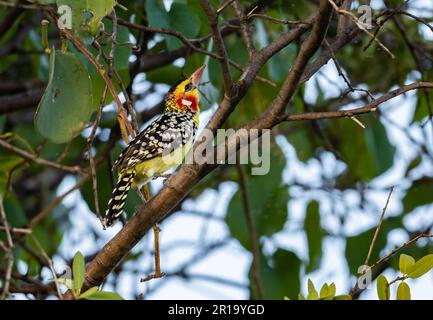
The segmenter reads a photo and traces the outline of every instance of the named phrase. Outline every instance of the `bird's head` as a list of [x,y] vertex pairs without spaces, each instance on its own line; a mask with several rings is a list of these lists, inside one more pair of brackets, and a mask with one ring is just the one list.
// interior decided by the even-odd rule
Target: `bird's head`
[[189,110],[195,113],[199,112],[199,95],[198,86],[203,72],[205,68],[204,64],[194,72],[190,77],[186,79],[181,81],[170,89],[165,102],[165,106],[167,111],[176,111],[180,112]]

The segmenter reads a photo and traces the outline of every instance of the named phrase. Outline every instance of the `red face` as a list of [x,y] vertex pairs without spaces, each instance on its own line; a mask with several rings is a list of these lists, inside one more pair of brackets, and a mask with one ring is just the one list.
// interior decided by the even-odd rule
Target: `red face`
[[177,99],[177,104],[183,108],[185,110],[189,109],[193,112],[197,112],[198,110],[198,98],[196,94],[190,93],[184,93],[186,94],[182,96]]

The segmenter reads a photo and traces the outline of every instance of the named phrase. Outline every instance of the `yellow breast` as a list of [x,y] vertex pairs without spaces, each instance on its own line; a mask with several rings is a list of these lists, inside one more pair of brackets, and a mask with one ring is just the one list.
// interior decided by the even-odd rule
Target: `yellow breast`
[[182,163],[183,160],[190,149],[192,145],[192,141],[189,141],[182,147],[175,150],[170,154],[159,157],[154,158],[140,163],[135,166],[136,175],[133,184],[133,188],[141,189],[142,186],[155,176],[162,174],[170,169],[175,168]]

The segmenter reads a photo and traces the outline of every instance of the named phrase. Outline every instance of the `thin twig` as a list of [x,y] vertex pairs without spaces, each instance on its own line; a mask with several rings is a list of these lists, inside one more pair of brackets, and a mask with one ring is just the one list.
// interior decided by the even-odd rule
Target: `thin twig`
[[120,100],[118,96],[115,88],[111,80],[103,66],[93,55],[86,47],[72,32],[67,29],[61,29],[61,34],[70,41],[79,51],[83,53],[90,62],[94,65],[98,72],[104,80],[114,100],[117,107],[117,117],[120,127],[122,138],[128,145],[130,141],[128,135],[133,138],[135,137],[135,133],[130,124],[127,117],[126,113]]
[[[207,39],[210,37],[204,37],[198,40],[190,40],[177,31],[163,28],[150,28],[146,26],[141,25],[118,19],[119,24],[135,29],[146,32],[163,34],[175,36],[190,49],[195,52],[208,56],[219,61],[223,58],[219,55],[199,47],[200,43],[203,39]],[[228,58],[228,63],[233,67],[242,72],[245,72],[245,69],[237,63],[232,60]],[[263,82],[275,87],[277,85],[270,80],[260,76],[256,76],[255,80]]]
[[359,23],[357,18],[354,14],[349,11],[341,9],[337,6],[333,0],[328,0],[331,5],[332,5],[334,9],[338,14],[342,14],[348,17],[355,23],[357,27],[371,37],[385,52],[389,54],[392,59],[394,59],[395,55],[373,34],[367,30],[364,26]]
[[378,225],[377,226],[373,237],[370,245],[368,253],[364,262],[364,265],[368,265],[368,262],[370,258],[378,235],[384,219],[384,216],[386,212],[392,193],[394,189],[394,187],[391,187],[389,194],[384,207],[381,214]]
[[252,276],[255,287],[255,293],[257,298],[264,301],[264,296],[260,280],[260,250],[259,245],[257,239],[257,235],[252,215],[250,209],[246,185],[245,176],[242,166],[238,162],[236,165],[239,176],[239,183],[240,191],[242,199],[244,215],[247,223],[248,235],[249,235],[253,258],[252,267]]
[[7,262],[7,266],[5,274],[5,277],[3,285],[3,290],[1,295],[1,299],[5,299],[9,292],[11,277],[12,272],[14,263],[13,250],[14,245],[11,234],[10,230],[10,226],[7,219],[4,209],[3,198],[0,194],[0,221],[3,226],[5,230],[6,236],[6,245],[4,245],[4,250],[6,254]]
[[242,33],[247,49],[249,55],[249,59],[251,60],[256,51],[253,41],[251,32],[248,23],[248,18],[245,14],[240,5],[239,0],[234,0],[233,5],[234,8],[237,15],[239,19]]
[[59,287],[58,282],[57,275],[53,265],[52,261],[38,240],[34,235],[35,234],[30,234],[30,236],[35,245],[47,262],[50,270],[52,274],[54,280],[54,284],[56,288],[57,294],[59,299],[62,300],[63,298],[61,291]]
[[281,121],[296,121],[307,120],[330,119],[336,118],[351,117],[355,115],[368,113],[376,111],[379,105],[406,92],[417,89],[429,88],[433,88],[433,82],[415,82],[408,85],[401,86],[400,88],[391,91],[377,99],[359,108],[347,110],[334,111],[316,112],[311,112],[295,114],[286,115],[281,117]]
[[232,78],[229,65],[229,59],[221,33],[218,27],[218,15],[214,10],[211,4],[206,0],[200,0],[200,4],[208,18],[216,51],[217,53],[224,85],[225,94],[229,96],[231,95],[233,79]]
[[87,141],[87,150],[89,158],[89,163],[91,171],[92,180],[92,184],[94,203],[97,216],[101,221],[102,217],[100,212],[99,203],[98,193],[97,180],[97,175],[95,163],[93,154],[92,147],[96,132],[100,122],[102,115],[102,109],[105,104],[106,98],[108,91],[108,86],[105,86],[101,99],[98,111],[92,129],[91,133]]
[[[11,227],[9,230],[11,233],[18,234],[31,234],[32,232],[32,230],[31,229],[23,228],[15,228]],[[3,226],[0,226],[0,230],[4,231],[8,230],[7,228]]]
[[251,14],[247,16],[249,20],[250,19],[255,18],[259,18],[273,22],[285,25],[301,25],[303,24],[311,26],[312,25],[311,22],[299,20],[288,20],[275,18],[271,16],[263,14]]
[[217,15],[220,15],[229,5],[233,3],[234,0],[227,0],[226,2],[221,5],[222,6],[218,8],[216,12]]
[[74,167],[63,165],[59,163],[47,160],[40,158],[36,155],[28,152],[13,145],[9,143],[2,139],[0,139],[0,146],[15,153],[24,158],[28,160],[30,160],[38,164],[51,167],[71,173],[81,173],[81,168],[78,166],[72,166]]

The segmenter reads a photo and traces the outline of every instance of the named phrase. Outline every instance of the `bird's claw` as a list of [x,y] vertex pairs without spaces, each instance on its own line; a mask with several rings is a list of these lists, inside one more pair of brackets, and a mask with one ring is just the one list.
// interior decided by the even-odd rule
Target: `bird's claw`
[[171,174],[157,174],[153,176],[152,179],[154,180],[158,178],[163,178],[165,180],[169,178],[170,176],[171,178]]

